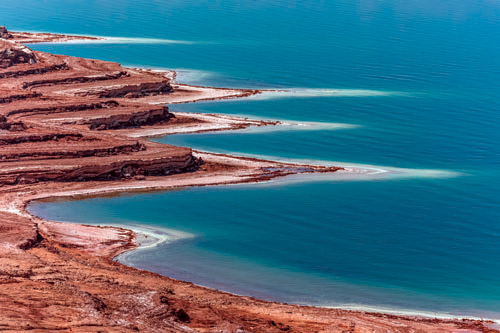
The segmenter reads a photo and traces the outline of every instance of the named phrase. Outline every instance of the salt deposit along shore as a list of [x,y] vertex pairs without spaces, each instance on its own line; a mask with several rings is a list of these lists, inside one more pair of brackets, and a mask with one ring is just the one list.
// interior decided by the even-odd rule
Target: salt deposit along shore
[[276,123],[228,116],[173,113],[162,105],[203,100],[245,97],[260,94],[259,90],[231,89],[187,86],[175,83],[164,73],[123,67],[115,63],[50,54],[31,50],[20,43],[62,42],[97,38],[35,33],[18,33],[0,30],[0,213],[0,331],[27,331],[125,332],[129,331],[164,332],[222,331],[227,332],[259,332],[374,331],[479,332],[494,331],[492,322],[468,319],[441,319],[311,307],[268,302],[209,289],[123,265],[112,259],[137,247],[140,240],[134,231],[117,227],[100,227],[47,221],[31,215],[25,208],[30,201],[53,198],[113,195],[122,192],[162,190],[182,187],[267,181],[282,176],[302,174],[327,174],[341,171],[342,167],[302,164],[194,151],[190,149],[151,142],[146,137],[166,134],[238,129],[256,126],[280,126]]

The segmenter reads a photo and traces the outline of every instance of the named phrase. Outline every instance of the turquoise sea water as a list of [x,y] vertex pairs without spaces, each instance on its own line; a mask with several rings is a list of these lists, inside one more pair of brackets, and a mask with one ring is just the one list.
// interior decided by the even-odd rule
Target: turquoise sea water
[[122,62],[127,65],[180,69],[180,81],[208,85],[257,88],[293,88],[295,93],[279,98],[173,105],[175,111],[222,113],[251,116],[259,118],[357,125],[338,129],[320,125],[314,130],[251,131],[172,136],[158,141],[206,150],[295,159],[333,161],[410,169],[407,177],[357,181],[323,181],[195,188],[185,190],[87,200],[32,204],[32,211],[47,218],[89,223],[149,225],[183,231],[191,235],[172,243],[130,255],[125,260],[135,266],[228,291],[282,301],[331,306],[359,306],[482,316],[500,319],[500,42],[500,3],[496,1],[365,0],[361,1],[232,1],[228,2],[142,1],[5,1],[0,16],[0,23],[13,30],[45,31],[123,37],[110,43],[35,45],[36,50]]

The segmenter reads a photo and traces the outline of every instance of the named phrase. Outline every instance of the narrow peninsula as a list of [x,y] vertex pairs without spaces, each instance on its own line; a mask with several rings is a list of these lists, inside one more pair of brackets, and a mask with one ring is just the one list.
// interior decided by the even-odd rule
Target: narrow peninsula
[[116,63],[32,51],[25,43],[62,42],[81,39],[96,40],[100,38],[51,34],[11,32],[0,26],[0,331],[73,332],[346,332],[490,332],[489,322],[464,319],[439,319],[341,310],[268,302],[218,291],[123,265],[113,260],[116,256],[139,246],[136,234],[128,229],[51,222],[35,217],[25,209],[30,201],[51,198],[109,195],[124,192],[161,190],[180,187],[257,182],[292,174],[337,172],[343,168],[311,165],[303,165],[195,151],[191,149],[152,142],[149,137],[168,134],[240,129],[255,126],[280,126],[279,122],[254,120],[229,116],[172,112],[166,105],[209,100],[244,97],[262,93],[258,90],[213,88],[184,85],[176,82],[175,73],[123,67]]

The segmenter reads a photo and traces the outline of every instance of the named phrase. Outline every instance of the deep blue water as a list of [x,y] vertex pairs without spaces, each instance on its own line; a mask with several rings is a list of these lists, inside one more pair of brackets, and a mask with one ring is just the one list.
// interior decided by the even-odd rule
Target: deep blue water
[[[176,105],[170,108],[177,111],[239,114],[262,118],[353,124],[354,128],[301,131],[236,132],[172,136],[159,141],[207,150],[300,159],[335,161],[406,168],[437,170],[432,178],[413,172],[413,177],[371,181],[286,183],[198,188],[179,191],[32,205],[33,211],[48,218],[78,222],[148,224],[187,232],[195,236],[151,250],[139,252],[126,259],[136,266],[229,291],[283,301],[325,305],[353,304],[500,318],[500,102],[500,4],[496,1],[365,0],[307,1],[130,1],[8,1],[3,1],[0,22],[13,30],[46,31],[136,38],[122,43],[37,45],[32,48],[50,52],[116,61],[129,65],[180,69],[185,82],[232,87],[298,88],[304,97],[290,95],[285,98]],[[149,41],[140,38],[170,39],[179,42]],[[366,90],[380,93],[368,97]],[[342,89],[334,94],[324,89]]]

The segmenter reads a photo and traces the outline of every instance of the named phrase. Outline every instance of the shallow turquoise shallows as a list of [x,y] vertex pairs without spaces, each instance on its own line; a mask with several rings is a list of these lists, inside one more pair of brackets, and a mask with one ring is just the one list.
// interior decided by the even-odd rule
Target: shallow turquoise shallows
[[236,114],[258,118],[317,123],[309,130],[248,131],[174,136],[158,140],[165,143],[183,145],[203,150],[290,159],[338,162],[404,168],[405,177],[382,177],[377,180],[340,181],[330,180],[199,188],[150,194],[32,204],[31,211],[46,218],[75,222],[156,226],[186,232],[175,242],[126,256],[128,264],[224,290],[273,300],[330,306],[344,306],[481,316],[500,320],[500,42],[500,2],[483,0],[387,0],[274,1],[252,0],[214,2],[122,0],[118,1],[3,0],[0,21],[12,30],[44,31],[121,37],[107,43],[32,45],[35,50],[116,61],[127,65],[178,69],[181,81],[196,84],[236,87],[293,89],[289,94],[256,99],[170,106],[175,111]]

